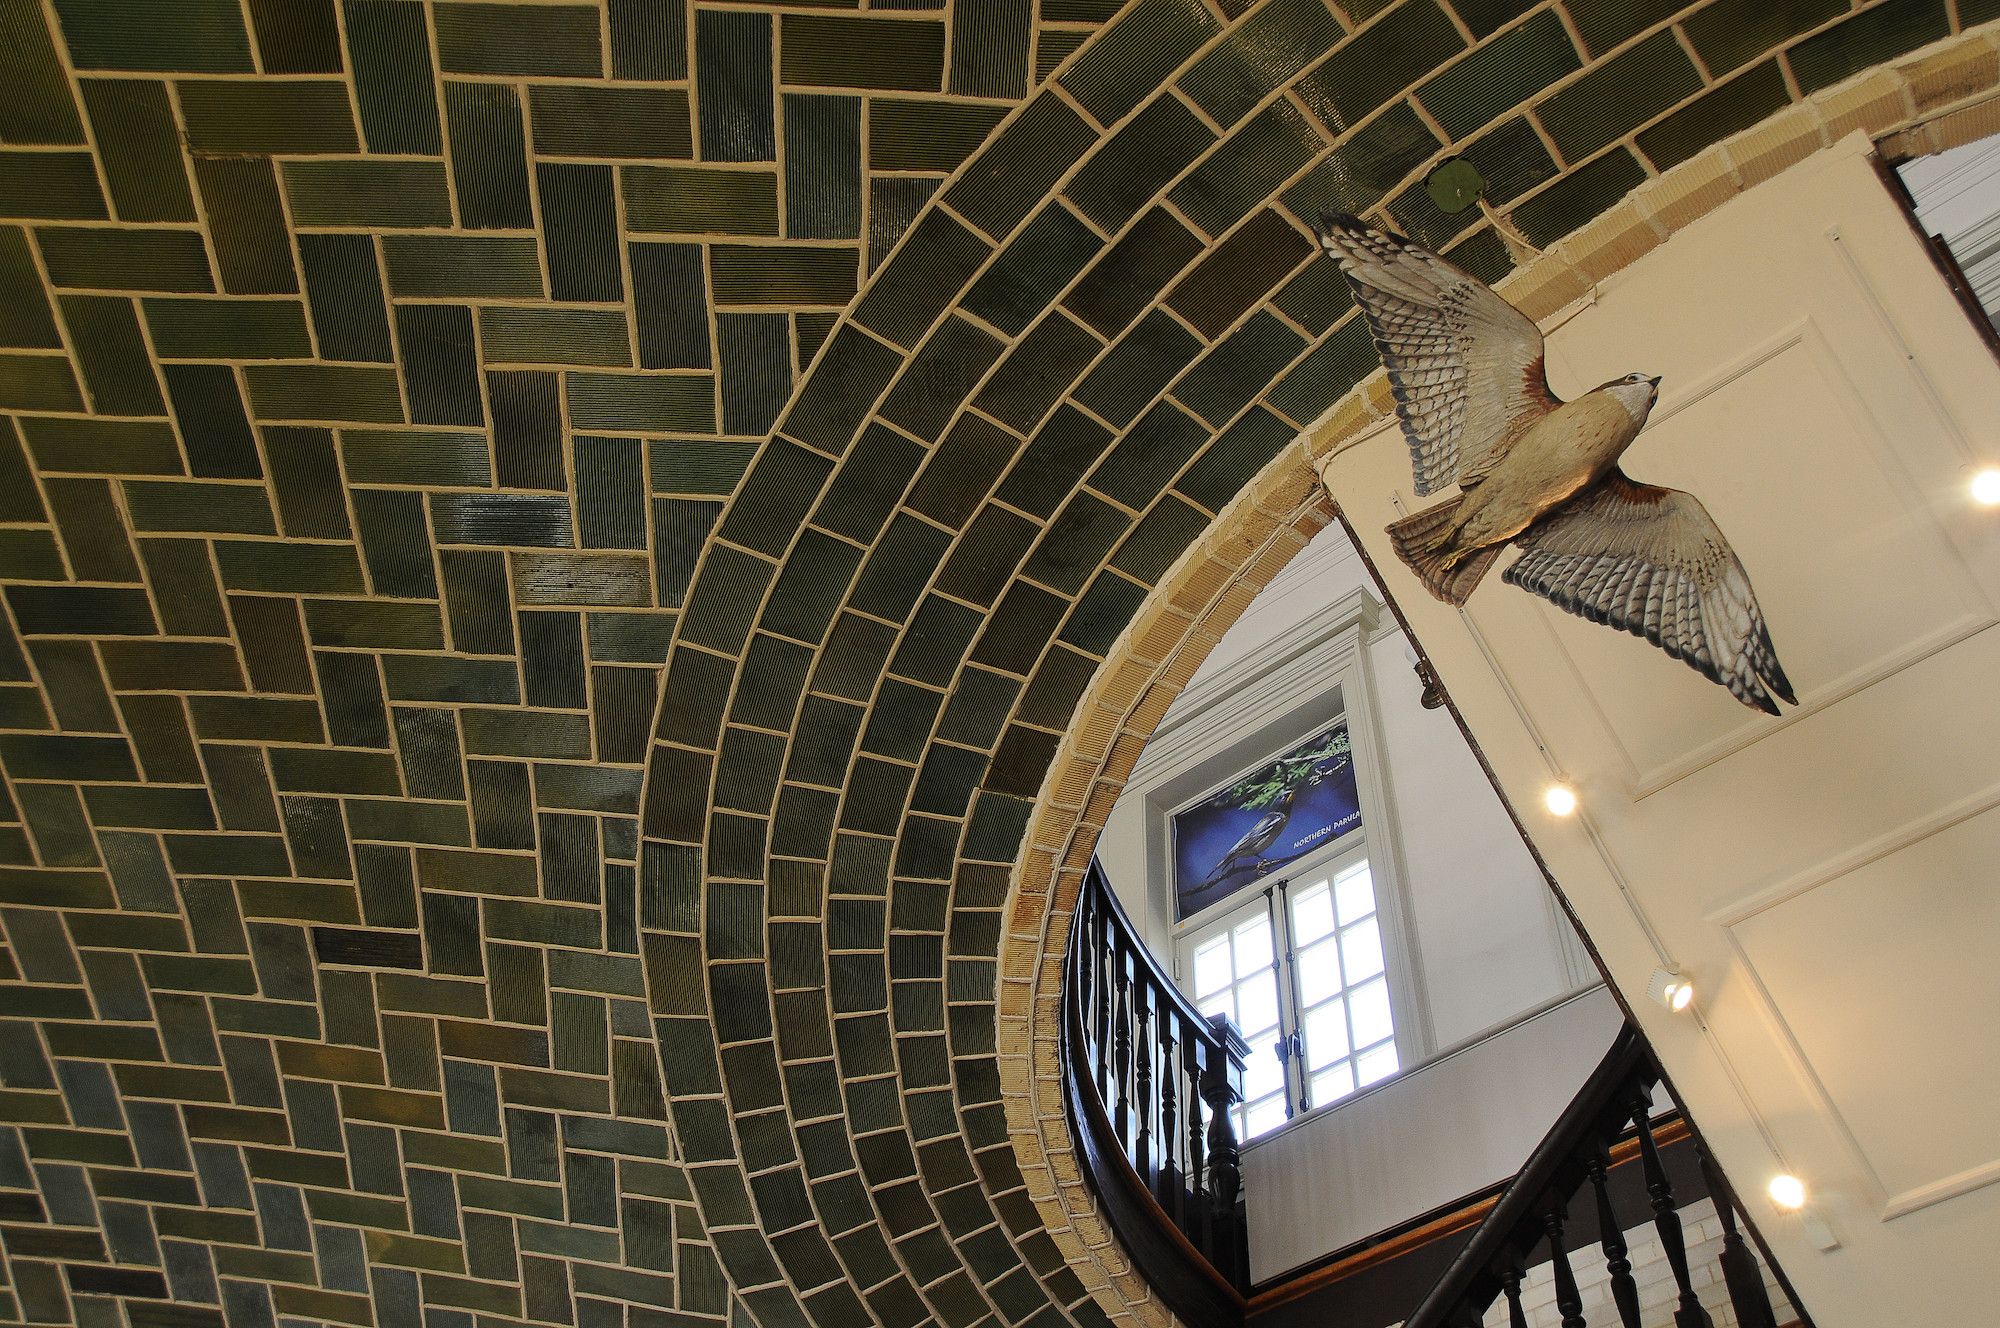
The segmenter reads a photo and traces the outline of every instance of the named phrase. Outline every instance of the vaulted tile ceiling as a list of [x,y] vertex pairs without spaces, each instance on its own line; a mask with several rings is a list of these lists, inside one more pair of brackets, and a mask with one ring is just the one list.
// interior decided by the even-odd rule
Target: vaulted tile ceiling
[[1511,259],[1478,210],[1444,214],[1422,184],[1435,161],[1464,154],[1531,242],[1560,238],[1647,178],[1797,98],[2000,10],[1993,0],[1713,0],[1371,2],[1143,0],[907,0],[875,7],[355,0],[0,0],[0,926],[0,1318],[157,1328],[306,1321],[446,1328],[522,1320],[590,1328],[729,1318],[738,1302],[766,1326],[1101,1321],[1022,1188],[994,1069],[995,956],[1021,827],[1076,698],[1149,587],[1255,471],[1374,366],[1373,352],[1302,224],[1322,208],[1373,209],[1490,277]]

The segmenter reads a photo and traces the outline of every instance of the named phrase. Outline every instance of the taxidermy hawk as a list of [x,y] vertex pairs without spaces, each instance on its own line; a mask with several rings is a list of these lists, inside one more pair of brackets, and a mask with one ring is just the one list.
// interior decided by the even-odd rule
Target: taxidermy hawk
[[1461,606],[1510,542],[1522,552],[1501,578],[1577,615],[1639,635],[1719,684],[1745,704],[1772,714],[1796,699],[1777,658],[1747,574],[1717,525],[1693,494],[1633,481],[1617,466],[1657,400],[1659,379],[1631,373],[1566,403],[1552,394],[1545,377],[1543,339],[1537,326],[1478,279],[1405,239],[1375,231],[1350,215],[1323,217],[1318,239],[1345,273],[1380,350],[1412,457],[1417,495],[1428,495],[1455,481],[1461,494],[1388,527],[1396,552],[1438,600]]

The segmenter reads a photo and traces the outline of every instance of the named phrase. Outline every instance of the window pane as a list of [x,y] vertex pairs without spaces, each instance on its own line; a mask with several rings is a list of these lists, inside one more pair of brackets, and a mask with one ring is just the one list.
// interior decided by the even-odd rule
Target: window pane
[[1227,1015],[1234,1019],[1234,1005],[1231,992],[1226,990],[1220,994],[1204,998],[1197,1007],[1204,1016],[1209,1017],[1219,1014]]
[[1230,958],[1229,938],[1225,935],[1216,937],[1197,947],[1194,954],[1195,992],[1197,998],[1206,997],[1226,986],[1233,976]]
[[1356,983],[1384,972],[1384,962],[1378,918],[1372,917],[1343,932],[1340,939],[1341,956],[1346,982]]
[[1342,873],[1334,882],[1337,912],[1341,925],[1347,925],[1375,911],[1375,899],[1370,872],[1365,861]]
[[1246,1039],[1249,1043],[1249,1050],[1246,1056],[1244,1083],[1244,1095],[1247,1100],[1281,1090],[1283,1082],[1283,1066],[1276,1050],[1276,1034],[1274,1030],[1257,1039]]
[[1278,1021],[1276,970],[1267,969],[1260,975],[1237,986],[1237,1024],[1246,1037],[1275,1026]]
[[1333,943],[1329,940],[1297,952],[1294,960],[1299,986],[1299,999],[1303,1005],[1310,1007],[1339,992],[1341,981]]
[[1236,974],[1240,976],[1272,964],[1271,934],[1268,915],[1260,914],[1234,929]]
[[1327,881],[1322,881],[1291,897],[1291,911],[1295,945],[1304,946],[1326,935],[1333,929],[1332,900]]
[[1308,1013],[1305,1020],[1305,1054],[1308,1071],[1316,1071],[1345,1056],[1349,1049],[1344,1002],[1335,1000]]
[[1372,1084],[1393,1074],[1400,1067],[1396,1046],[1391,1042],[1369,1051],[1356,1058],[1355,1064],[1359,1082],[1363,1085]]
[[1277,1094],[1250,1104],[1244,1113],[1245,1119],[1243,1131],[1246,1138],[1254,1138],[1283,1124],[1286,1120],[1284,1100],[1282,1094]]
[[1352,1093],[1355,1087],[1354,1077],[1349,1063],[1344,1061],[1332,1068],[1314,1076],[1312,1080],[1311,1101],[1314,1106],[1321,1106],[1340,1099]]
[[1365,1046],[1392,1036],[1393,1026],[1386,979],[1378,978],[1356,989],[1350,994],[1349,1003],[1352,1014],[1354,1042],[1359,1046]]

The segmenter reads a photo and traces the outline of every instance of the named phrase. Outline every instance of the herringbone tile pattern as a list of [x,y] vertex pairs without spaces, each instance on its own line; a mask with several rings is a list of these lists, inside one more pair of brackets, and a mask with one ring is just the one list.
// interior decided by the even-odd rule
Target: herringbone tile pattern
[[1372,353],[1302,224],[1322,206],[1376,209],[1492,276],[1511,259],[1477,212],[1444,214],[1422,186],[1431,163],[1462,152],[1532,241],[1562,236],[1642,179],[1791,99],[1951,30],[1943,1],[1668,4],[1135,0],[962,0],[853,6],[445,0],[0,0],[0,1318],[96,1325],[651,1325],[752,1314],[765,1325],[1096,1323],[1104,1317],[1047,1234],[1016,1167],[993,1063],[995,959],[1020,828],[1077,698],[1152,584],[1257,469],[1372,367]]

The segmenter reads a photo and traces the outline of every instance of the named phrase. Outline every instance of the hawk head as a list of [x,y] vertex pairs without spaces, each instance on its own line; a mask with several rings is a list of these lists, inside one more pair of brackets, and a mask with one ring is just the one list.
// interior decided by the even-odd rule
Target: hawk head
[[1632,373],[1601,385],[1595,390],[1611,396],[1626,408],[1636,422],[1643,422],[1657,399],[1661,378]]

